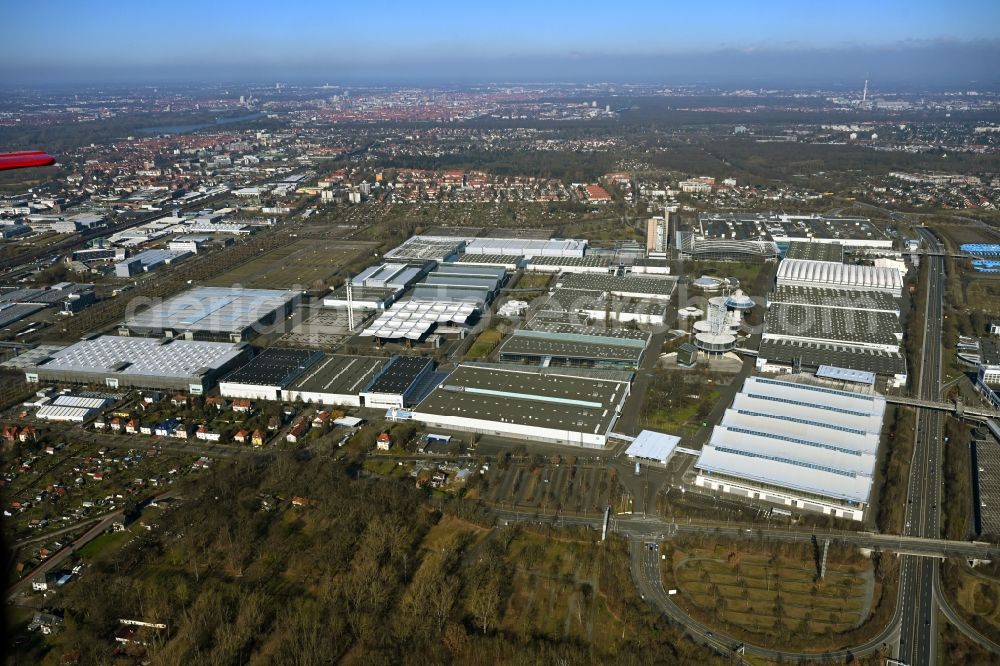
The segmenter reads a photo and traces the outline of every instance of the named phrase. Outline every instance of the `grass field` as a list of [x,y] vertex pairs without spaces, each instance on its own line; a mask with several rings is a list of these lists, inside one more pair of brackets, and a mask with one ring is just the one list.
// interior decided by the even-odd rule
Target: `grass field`
[[965,282],[964,290],[966,305],[969,309],[976,310],[995,315],[1000,314],[1000,279],[992,277],[970,277]]
[[96,537],[77,551],[78,555],[83,558],[89,559],[103,552],[118,549],[131,538],[132,534],[128,531],[121,532],[108,532]]
[[549,273],[524,273],[519,279],[516,285],[516,289],[536,289],[540,291],[547,290],[552,282],[554,276]]
[[991,564],[971,570],[965,563],[948,562],[942,567],[943,586],[956,611],[986,636],[995,641],[1000,640],[1000,566]]
[[289,288],[296,287],[309,288],[318,283],[326,283],[349,262],[360,254],[367,251],[367,245],[334,238],[302,238],[291,243],[267,252],[256,259],[212,278],[205,283],[214,286],[231,286],[237,284],[251,288]]
[[713,406],[719,398],[719,392],[711,389],[698,399],[683,407],[672,409],[654,408],[643,420],[643,425],[651,429],[672,432],[676,431],[686,434],[693,434],[702,425],[697,415],[704,409],[704,405]]
[[510,560],[516,563],[515,572],[510,582],[512,588],[502,626],[508,630],[540,636],[571,638],[610,646],[620,639],[624,627],[623,620],[614,613],[602,594],[599,570],[604,565],[602,554],[593,544],[551,538],[522,531],[511,545]]
[[470,347],[465,356],[466,360],[477,360],[485,358],[493,351],[503,338],[503,334],[495,328],[489,328],[481,332],[474,343]]
[[668,549],[664,567],[665,584],[678,589],[683,603],[704,617],[738,634],[791,647],[793,643],[802,646],[849,631],[862,624],[869,615],[875,584],[871,564],[859,556],[829,557],[825,580],[817,580],[815,560],[810,547],[780,551],[764,546],[715,544]]

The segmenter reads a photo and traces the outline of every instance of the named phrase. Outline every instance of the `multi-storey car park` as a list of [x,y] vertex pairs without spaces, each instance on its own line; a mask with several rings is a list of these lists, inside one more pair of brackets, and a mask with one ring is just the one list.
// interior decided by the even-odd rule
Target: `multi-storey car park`
[[902,332],[898,320],[893,314],[876,311],[854,310],[776,303],[767,309],[762,340],[793,340],[807,342],[839,344],[891,352],[900,350]]
[[463,364],[458,367],[412,411],[412,418],[429,426],[514,438],[598,448],[604,446],[630,392],[631,373],[611,371],[590,371],[565,368],[541,370],[492,364]]
[[465,248],[465,242],[462,238],[448,237],[424,236],[417,235],[411,237],[395,248],[385,253],[384,258],[393,262],[402,261],[432,261],[443,262],[460,253]]
[[768,295],[767,302],[768,306],[775,304],[783,304],[889,313],[899,317],[900,313],[899,301],[886,292],[873,290],[863,292],[823,287],[794,286],[790,285],[779,285]]
[[564,289],[606,292],[619,297],[669,301],[676,287],[677,279],[668,277],[651,277],[631,275],[622,276],[607,274],[602,275],[574,273],[565,273],[557,279],[556,287]]
[[844,260],[844,247],[840,244],[816,242],[793,241],[788,244],[788,248],[784,254],[784,258],[789,259],[836,262],[842,263]]
[[901,351],[887,351],[832,342],[814,342],[790,339],[763,339],[760,344],[756,365],[758,370],[765,372],[785,372],[798,369],[805,371],[812,371],[825,365],[870,372],[886,380],[887,384],[894,387],[905,386],[908,375],[905,357]]
[[160,336],[241,341],[290,315],[299,296],[296,292],[285,290],[252,289],[213,287],[196,287],[137,312],[127,317],[121,330],[123,334]]
[[871,390],[867,384],[858,384],[856,390],[844,390],[823,385],[750,376],[710,436],[695,464],[697,470],[696,485],[743,497],[861,521],[869,502],[885,407],[885,398]]
[[233,343],[194,341],[189,340],[102,336],[78,342],[52,354],[49,358],[40,360],[35,366],[24,368],[27,382],[51,382],[104,385],[112,388],[127,387],[155,389],[185,390],[193,394],[202,394],[213,386],[218,378],[244,360],[248,351],[246,346]]
[[583,273],[608,273],[612,262],[608,256],[588,256],[579,257],[560,257],[538,256],[526,261],[524,267],[526,271],[533,272],[562,273],[566,272]]
[[482,254],[464,254],[458,254],[452,263],[459,265],[479,265],[496,266],[501,267],[508,271],[516,271],[524,262],[523,257],[516,255]]

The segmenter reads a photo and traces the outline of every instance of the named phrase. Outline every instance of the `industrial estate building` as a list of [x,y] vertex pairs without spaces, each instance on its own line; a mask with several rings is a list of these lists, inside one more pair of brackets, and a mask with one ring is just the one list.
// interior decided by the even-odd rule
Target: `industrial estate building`
[[313,363],[286,388],[282,392],[282,399],[290,402],[301,401],[311,403],[359,407],[364,406],[361,396],[390,361],[385,358],[326,354]]
[[411,237],[395,248],[385,253],[384,258],[396,262],[400,261],[409,262],[416,261],[420,262],[429,261],[444,262],[459,254],[465,246],[465,241],[459,238],[442,236],[417,236]]
[[456,369],[412,411],[412,418],[433,427],[448,428],[514,438],[599,448],[604,446],[629,394],[631,373],[561,369],[540,370],[488,364],[463,364]]
[[775,242],[767,240],[744,240],[720,238],[706,238],[689,230],[676,230],[675,235],[675,245],[679,256],[686,259],[728,261],[774,261],[779,255],[779,249]]
[[425,339],[430,332],[441,327],[458,327],[463,333],[479,314],[479,307],[476,303],[460,301],[450,302],[410,300],[396,304],[378,316],[359,336],[374,338],[382,342],[393,341],[407,341],[411,343]]
[[730,239],[740,241],[769,241],[786,248],[792,242],[800,242],[870,248],[892,248],[892,239],[867,218],[859,217],[830,217],[817,214],[801,215],[766,213],[700,213],[698,217],[698,235],[706,239]]
[[545,240],[510,238],[477,238],[465,244],[464,251],[466,255],[494,255],[517,256],[530,259],[536,257],[583,257],[586,253],[588,242],[584,240],[574,239],[558,239]]
[[873,373],[884,378],[889,386],[903,386],[908,378],[902,340],[899,299],[902,291],[902,276],[899,270],[824,261],[785,258],[778,266],[776,289],[768,297],[764,326],[756,364],[758,369],[768,372],[812,371],[822,366],[832,366]]
[[525,270],[530,272],[563,273],[569,272],[576,273],[598,273],[605,274],[609,272],[611,267],[611,261],[608,257],[587,255],[583,257],[550,257],[546,256],[536,257],[526,261],[524,266]]
[[897,297],[901,297],[902,287],[902,277],[898,270],[825,261],[814,261],[786,259],[779,264],[776,284],[781,285],[826,287],[854,291],[883,291]]
[[996,407],[1000,408],[1000,346],[994,338],[984,338],[979,341],[979,351],[976,386],[980,393]]
[[862,520],[869,501],[886,401],[861,383],[856,390],[843,390],[810,383],[749,377],[705,445],[696,464],[696,485],[744,497],[854,520]]
[[499,357],[502,362],[527,363],[544,366],[603,367],[625,369],[634,369],[639,366],[648,340],[588,334],[523,329],[516,331],[499,346]]
[[298,296],[294,291],[212,287],[197,287],[153,305],[132,315],[126,319],[121,332],[127,335],[150,335],[196,339],[227,339],[233,341],[244,341],[253,333],[290,315]]
[[416,300],[429,301],[442,303],[459,302],[473,303],[481,307],[491,302],[507,279],[506,270],[501,267],[485,265],[462,265],[450,263],[440,263],[425,278],[413,287],[412,298]]
[[680,442],[680,437],[648,430],[643,430],[629,445],[624,452],[628,459],[638,462],[652,462],[664,465],[668,463]]
[[434,372],[434,363],[431,359],[415,356],[395,356],[375,374],[372,380],[359,394],[364,406],[375,408],[387,408],[401,409],[413,405],[432,389],[437,378]]
[[128,277],[145,272],[150,272],[162,266],[181,261],[191,256],[192,252],[185,250],[159,249],[149,249],[115,264],[115,276],[120,277]]
[[77,396],[71,395],[59,395],[53,400],[41,399],[37,402],[44,402],[36,413],[36,418],[52,421],[61,421],[82,423],[99,411],[113,402],[111,399],[102,397]]
[[59,382],[77,384],[98,384],[113,388],[126,387],[183,390],[200,395],[213,386],[218,378],[245,358],[248,351],[244,346],[232,343],[109,336],[101,336],[96,338],[78,342],[52,354],[49,358],[40,360],[35,366],[25,368],[26,381],[31,382]]
[[273,347],[266,349],[243,366],[228,375],[219,382],[220,394],[226,397],[276,401],[281,399],[281,391],[322,357],[322,352],[314,351]]
[[577,273],[563,273],[557,280],[555,288],[537,316],[543,320],[552,319],[588,324],[594,321],[611,321],[615,322],[660,325],[664,323],[668,303],[676,285],[676,279],[668,277]]

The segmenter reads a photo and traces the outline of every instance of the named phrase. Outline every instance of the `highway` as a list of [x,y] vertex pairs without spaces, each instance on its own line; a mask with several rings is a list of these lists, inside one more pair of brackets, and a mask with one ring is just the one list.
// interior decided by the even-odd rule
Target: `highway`
[[[904,535],[935,538],[940,537],[940,508],[942,457],[943,417],[938,410],[918,409],[905,515]],[[898,603],[902,610],[899,638],[898,659],[911,666],[931,664],[936,661],[936,619],[935,586],[938,582],[938,562],[931,560],[904,556],[902,564]],[[944,263],[940,256],[927,256],[926,302],[923,317],[925,324],[917,395],[923,400],[936,401],[940,395],[942,318],[944,282]],[[939,245],[933,234],[924,227],[918,230],[931,251],[938,251]]]

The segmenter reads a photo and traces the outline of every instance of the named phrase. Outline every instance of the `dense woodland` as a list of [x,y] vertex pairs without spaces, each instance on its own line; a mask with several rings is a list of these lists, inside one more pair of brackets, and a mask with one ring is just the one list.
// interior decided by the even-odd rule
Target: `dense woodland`
[[[524,532],[517,528],[497,527],[473,502],[441,502],[417,490],[411,481],[356,477],[358,470],[326,458],[287,453],[268,462],[247,460],[213,468],[197,483],[177,489],[184,500],[165,513],[147,507],[141,519],[154,515],[152,531],[142,531],[120,550],[103,551],[86,573],[52,600],[66,610],[65,628],[45,641],[35,633],[7,663],[58,663],[68,655],[84,663],[136,663],[145,657],[155,664],[477,664],[706,663],[712,654],[679,634],[638,598],[630,578],[626,543],[617,540],[599,544],[595,532]],[[122,616],[167,624],[168,631],[148,633],[149,651],[114,653],[113,635]],[[530,622],[519,622],[523,598],[543,583],[554,591],[547,608],[569,608],[549,624],[536,607]],[[588,616],[614,626],[610,635],[607,626],[586,627]],[[589,572],[581,583],[573,572]]]

